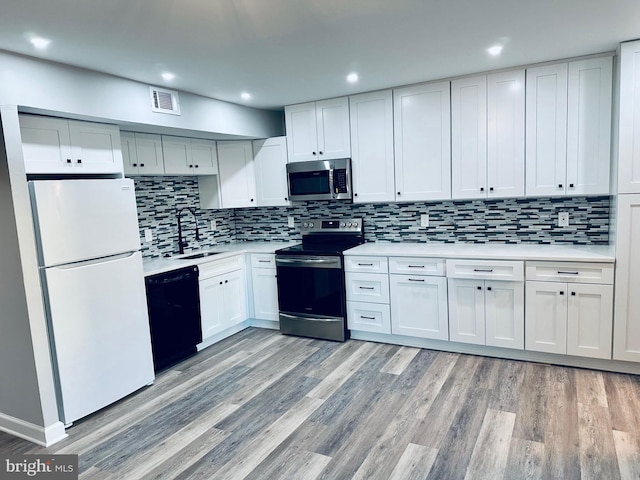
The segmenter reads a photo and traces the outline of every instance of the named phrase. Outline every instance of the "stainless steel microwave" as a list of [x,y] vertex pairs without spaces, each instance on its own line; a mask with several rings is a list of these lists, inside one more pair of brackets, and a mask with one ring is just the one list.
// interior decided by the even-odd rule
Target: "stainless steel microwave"
[[351,175],[351,163],[349,158],[330,160],[287,163],[286,167],[290,201],[319,200],[352,200]]

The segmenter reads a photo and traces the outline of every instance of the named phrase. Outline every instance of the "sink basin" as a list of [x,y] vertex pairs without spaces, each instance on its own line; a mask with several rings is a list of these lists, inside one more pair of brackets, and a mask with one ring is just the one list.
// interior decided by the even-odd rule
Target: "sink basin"
[[220,254],[225,252],[198,252],[200,253],[195,253],[190,255],[179,257],[176,259],[189,260],[203,258]]

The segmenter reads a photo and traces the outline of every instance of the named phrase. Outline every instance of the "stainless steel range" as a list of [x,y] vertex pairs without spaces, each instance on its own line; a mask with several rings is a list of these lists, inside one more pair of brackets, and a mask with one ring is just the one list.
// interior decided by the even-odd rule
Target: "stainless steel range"
[[346,320],[346,308],[343,251],[360,244],[364,243],[363,224],[362,219],[311,219],[302,222],[302,244],[297,245],[276,251],[276,265],[277,269],[280,331],[287,334],[340,341],[346,340],[349,336]]

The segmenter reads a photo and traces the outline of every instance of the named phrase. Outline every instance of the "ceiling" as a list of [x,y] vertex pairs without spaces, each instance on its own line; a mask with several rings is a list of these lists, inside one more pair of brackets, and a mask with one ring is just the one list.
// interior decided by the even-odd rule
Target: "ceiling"
[[[111,0],[107,1],[47,0],[2,0],[0,23],[0,49],[100,71],[154,85],[181,90],[258,108],[279,109],[285,105],[519,65],[615,50],[618,42],[640,38],[640,0],[179,0]],[[36,50],[28,39],[35,35],[52,40],[45,50]],[[498,42],[505,46],[500,57],[492,57],[485,50]],[[349,72],[358,72],[360,81],[351,85],[344,79]],[[167,70],[175,74],[175,79],[166,82],[159,75]],[[253,97],[244,103],[239,94],[245,90]]]

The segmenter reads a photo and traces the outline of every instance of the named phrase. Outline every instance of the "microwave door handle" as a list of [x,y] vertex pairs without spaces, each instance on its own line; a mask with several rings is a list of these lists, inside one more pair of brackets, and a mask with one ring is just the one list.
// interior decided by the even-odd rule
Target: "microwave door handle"
[[332,164],[329,169],[329,185],[330,193],[332,198],[335,198],[334,187],[334,168]]

